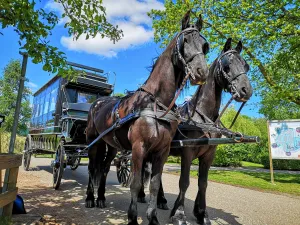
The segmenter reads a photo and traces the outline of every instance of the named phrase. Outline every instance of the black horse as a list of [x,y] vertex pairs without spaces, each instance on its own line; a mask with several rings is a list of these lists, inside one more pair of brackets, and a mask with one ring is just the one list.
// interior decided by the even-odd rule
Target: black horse
[[[190,101],[183,105],[180,109],[180,113],[182,117],[200,123],[214,121],[218,118],[222,94],[223,90],[229,91],[236,101],[241,102],[247,101],[252,96],[252,87],[246,74],[249,70],[249,66],[246,62],[240,55],[242,48],[242,42],[238,43],[235,49],[231,49],[231,38],[229,38],[226,43],[220,56],[214,61],[210,68],[207,83],[202,86],[200,86]],[[180,192],[172,210],[170,216],[173,220],[174,224],[186,224],[184,212],[184,202],[186,190],[189,186],[191,162],[198,157],[199,162],[198,177],[198,193],[196,198],[193,212],[199,224],[210,224],[206,209],[206,192],[208,176],[208,172],[213,160],[217,146],[202,146],[200,147],[186,147],[179,149],[171,149],[170,155],[177,156],[181,156],[181,172],[179,184]],[[196,138],[203,137],[204,133],[200,131],[190,130],[183,130],[179,133],[177,130],[174,140],[181,140],[187,137],[192,139]],[[168,209],[161,183],[158,195],[158,208],[164,209]],[[139,194],[139,198],[143,203],[145,194],[142,188]],[[221,135],[212,133],[210,137],[215,138],[221,137]]]
[[[96,206],[101,208],[105,207],[105,189],[107,173],[109,172],[111,162],[114,158],[118,149],[132,149],[132,181],[130,186],[131,196],[131,202],[128,211],[128,224],[137,225],[137,197],[142,185],[141,181],[142,167],[144,160],[148,160],[152,163],[153,167],[150,185],[150,201],[147,212],[147,217],[150,224],[158,224],[156,208],[157,202],[157,195],[160,185],[161,177],[163,166],[169,154],[170,144],[175,133],[179,122],[174,112],[170,111],[176,90],[183,86],[186,81],[189,77],[192,84],[200,84],[207,80],[208,72],[208,67],[204,56],[208,52],[209,46],[205,39],[199,32],[202,27],[202,21],[201,16],[194,25],[190,25],[190,11],[184,17],[182,21],[182,31],[172,41],[156,62],[150,76],[142,87],[133,94],[122,99],[111,97],[103,97],[96,100],[91,107],[88,116],[88,122],[86,133],[87,142],[95,144],[90,146],[88,153],[89,157],[89,181],[87,189],[86,207],[95,207],[94,186],[98,186],[98,197],[96,201]],[[110,130],[111,126],[115,128]],[[105,132],[104,136],[101,135]]]

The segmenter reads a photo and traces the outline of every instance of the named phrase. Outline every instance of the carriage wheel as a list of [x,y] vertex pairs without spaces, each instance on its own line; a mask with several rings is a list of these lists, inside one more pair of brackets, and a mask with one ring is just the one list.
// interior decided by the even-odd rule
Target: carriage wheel
[[61,142],[56,152],[55,158],[53,166],[53,187],[56,191],[58,189],[61,183],[61,181],[64,169],[64,159],[65,151],[63,146],[63,142]]
[[80,163],[81,159],[82,158],[77,157],[70,166],[71,170],[76,170],[78,167]]
[[31,158],[32,153],[30,152],[31,148],[31,141],[30,137],[27,137],[24,148],[23,159],[23,167],[25,171],[28,171],[29,169]]
[[115,166],[117,167],[117,177],[119,182],[122,186],[127,187],[129,183],[130,173],[130,160],[128,159],[123,159],[122,161],[121,159],[119,165]]

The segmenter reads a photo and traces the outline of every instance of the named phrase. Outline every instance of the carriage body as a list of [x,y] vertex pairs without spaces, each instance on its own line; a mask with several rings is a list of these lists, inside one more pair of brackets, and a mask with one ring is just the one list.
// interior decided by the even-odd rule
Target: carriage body
[[100,96],[109,96],[113,91],[113,85],[108,83],[108,77],[102,75],[103,71],[99,69],[73,63],[69,63],[79,74],[76,81],[70,81],[58,75],[55,76],[36,92],[34,94],[32,116],[30,123],[29,133],[26,139],[24,153],[24,169],[28,171],[30,163],[30,158],[32,154],[38,155],[40,154],[44,155],[46,154],[55,155],[55,160],[51,162],[52,167],[62,167],[60,157],[63,161],[63,166],[70,165],[72,169],[76,169],[80,162],[80,158],[87,157],[87,151],[84,150],[87,146],[85,135],[85,131],[87,124],[87,120],[88,112],[92,103]]

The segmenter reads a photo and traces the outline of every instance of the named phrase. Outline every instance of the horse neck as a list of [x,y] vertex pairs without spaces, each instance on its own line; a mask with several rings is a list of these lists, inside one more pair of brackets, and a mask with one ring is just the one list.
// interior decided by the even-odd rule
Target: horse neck
[[178,80],[180,71],[174,68],[172,61],[172,51],[175,44],[175,39],[169,45],[162,55],[158,58],[153,70],[149,77],[144,86],[160,101],[165,105],[169,105],[174,97],[178,84]]
[[[216,74],[217,72],[215,63],[213,63],[209,71],[209,76],[207,80],[206,84],[202,85],[197,88],[201,91],[197,90],[196,94],[192,97],[191,101],[193,105],[196,103],[198,109],[199,109],[208,117],[212,120],[214,121],[218,116],[221,103],[222,89],[217,83],[216,78],[215,80]],[[196,96],[199,95],[198,97]]]

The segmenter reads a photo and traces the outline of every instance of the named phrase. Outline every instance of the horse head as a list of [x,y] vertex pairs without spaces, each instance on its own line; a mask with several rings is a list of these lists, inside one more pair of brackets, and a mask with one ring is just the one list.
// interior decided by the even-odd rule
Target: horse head
[[232,49],[231,46],[232,39],[228,38],[221,54],[217,60],[217,75],[216,79],[218,84],[226,90],[231,93],[234,99],[239,102],[246,102],[252,96],[253,90],[248,77],[247,73],[250,69],[247,63],[240,54],[243,46],[241,41],[238,42],[236,48]]
[[182,69],[185,73],[190,74],[190,80],[193,85],[199,84],[203,84],[206,80],[208,76],[209,69],[205,57],[209,50],[209,45],[205,38],[200,34],[200,32],[203,26],[203,20],[200,14],[195,24],[190,24],[190,10],[185,15],[182,20],[182,25],[181,32],[177,35],[176,44],[173,53],[173,64]]

